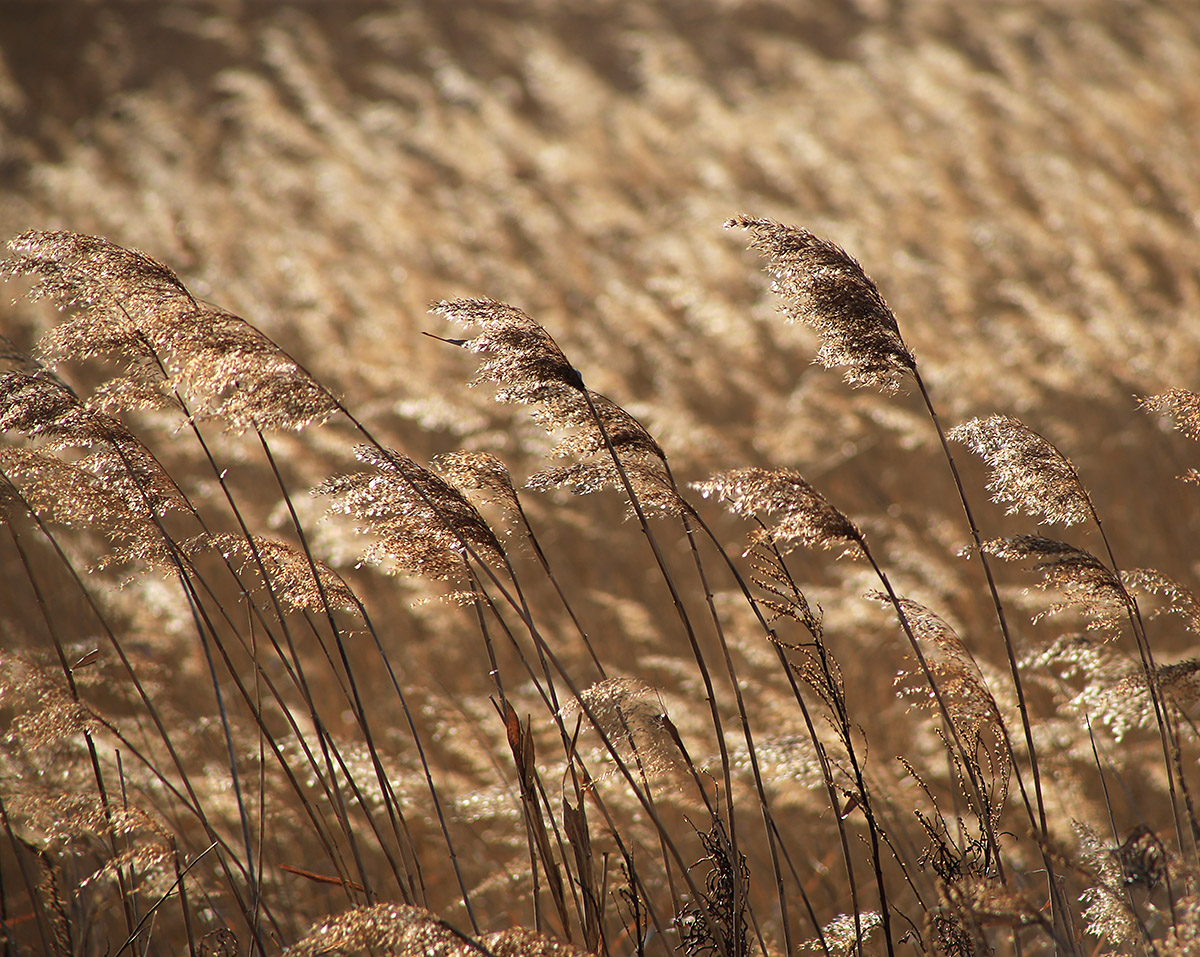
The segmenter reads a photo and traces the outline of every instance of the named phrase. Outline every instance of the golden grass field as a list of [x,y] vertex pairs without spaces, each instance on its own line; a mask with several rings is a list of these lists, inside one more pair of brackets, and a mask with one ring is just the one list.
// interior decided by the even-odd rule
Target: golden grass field
[[41,2],[0,4],[0,227],[7,246],[0,317],[0,934],[6,954],[674,954],[1194,954],[1200,946],[1198,539],[1200,391],[1200,8],[1188,0],[693,0],[227,3]]

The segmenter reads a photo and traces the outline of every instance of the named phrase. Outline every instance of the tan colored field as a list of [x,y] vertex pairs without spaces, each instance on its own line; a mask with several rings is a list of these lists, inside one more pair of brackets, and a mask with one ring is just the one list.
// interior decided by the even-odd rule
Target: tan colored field
[[1196,953],[1200,936],[1200,767],[1196,443],[1200,384],[1200,8],[1188,0],[917,0],[229,3],[9,3],[0,7],[0,234],[9,244],[0,317],[0,788],[0,930],[6,954],[891,954]]

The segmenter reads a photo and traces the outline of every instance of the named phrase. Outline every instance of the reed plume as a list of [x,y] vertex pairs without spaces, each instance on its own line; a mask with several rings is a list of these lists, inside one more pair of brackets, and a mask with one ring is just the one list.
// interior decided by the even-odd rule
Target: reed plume
[[197,412],[224,420],[232,429],[297,429],[327,420],[338,408],[333,396],[264,334],[242,318],[196,299],[170,268],[143,253],[119,247],[101,238],[62,231],[52,232],[31,230],[11,241],[3,272],[12,277],[33,277],[32,299],[48,298],[70,315],[42,339],[41,349],[48,358],[105,357],[126,363],[126,373],[111,380],[102,394],[104,406],[140,408],[152,403],[155,391],[178,391],[196,405]]
[[841,556],[856,556],[861,554],[863,534],[848,518],[826,501],[824,497],[795,470],[786,469],[770,470],[747,468],[724,472],[694,486],[705,497],[714,497],[723,502],[736,514],[750,517],[777,516],[774,524],[763,526],[764,538],[786,552],[800,545],[839,551]]
[[839,246],[800,227],[787,226],[775,221],[740,215],[726,222],[727,228],[740,227],[751,232],[750,248],[757,249],[767,261],[765,269],[773,277],[772,288],[783,300],[785,314],[790,320],[809,324],[823,341],[815,359],[827,368],[845,368],[845,380],[853,386],[873,386],[885,392],[897,392],[905,378],[913,373],[916,361],[903,340],[894,314],[860,264]]
[[360,530],[376,537],[377,542],[367,550],[366,560],[379,564],[394,562],[396,567],[433,579],[464,579],[468,549],[490,564],[504,565],[505,552],[495,533],[463,493],[432,471],[402,453],[363,445],[355,449],[357,458],[373,470],[328,478],[314,489],[315,494],[331,496],[331,510],[352,516],[358,521]]
[[984,548],[989,553],[1006,560],[1029,562],[1033,570],[1042,573],[1044,587],[1059,589],[1063,596],[1061,601],[1053,602],[1043,614],[1053,614],[1074,606],[1086,613],[1091,619],[1090,627],[1111,628],[1131,609],[1131,599],[1118,574],[1091,553],[1067,543],[1032,535],[1023,535],[986,542]]
[[1092,515],[1091,502],[1070,460],[1044,438],[1012,416],[993,415],[985,419],[973,418],[948,432],[949,439],[962,442],[983,458],[989,469],[988,487],[996,502],[1008,505],[1010,514],[1023,511],[1048,523],[1071,525],[1088,520]]

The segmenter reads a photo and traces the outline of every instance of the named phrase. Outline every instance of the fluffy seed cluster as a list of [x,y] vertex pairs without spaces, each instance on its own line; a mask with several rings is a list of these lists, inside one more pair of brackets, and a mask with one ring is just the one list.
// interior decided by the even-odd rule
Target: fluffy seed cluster
[[153,397],[177,391],[197,406],[191,411],[219,418],[235,429],[297,429],[328,419],[337,409],[336,400],[326,389],[260,331],[239,317],[196,300],[172,269],[141,252],[121,247],[100,238],[62,231],[28,231],[10,242],[11,257],[0,267],[6,275],[34,277],[31,298],[48,298],[73,315],[44,336],[40,348],[49,357],[109,356],[127,363],[127,373],[109,381],[100,392],[106,407],[142,407],[159,402]]
[[356,448],[356,457],[374,470],[329,478],[313,491],[333,497],[332,511],[350,515],[360,522],[360,530],[377,538],[377,543],[367,552],[367,560],[376,563],[395,562],[399,567],[430,579],[458,579],[465,573],[467,556],[472,552],[483,561],[497,566],[504,563],[504,550],[489,525],[460,491],[434,472],[401,453],[363,445]]
[[1064,542],[1031,535],[1024,535],[984,542],[985,551],[1005,560],[1031,562],[1033,569],[1043,575],[1045,586],[1060,589],[1064,600],[1052,604],[1044,614],[1053,614],[1075,605],[1092,618],[1091,627],[1110,628],[1119,617],[1131,608],[1131,599],[1119,576],[1091,553]]
[[480,452],[456,451],[436,456],[432,463],[439,473],[458,489],[480,493],[477,498],[500,507],[510,521],[517,521],[521,511],[519,499],[507,468],[500,459],[490,453]]
[[[932,610],[913,600],[900,598],[898,605],[919,644],[959,733],[974,741],[978,739],[983,729],[991,727],[998,735],[1003,735],[1003,720],[996,702],[975,659],[953,628]],[[872,592],[867,596],[891,607],[891,598],[880,592]],[[898,681],[915,677],[910,673],[900,675]]]
[[109,541],[112,551],[96,560],[97,568],[123,562],[142,562],[158,569],[171,566],[172,558],[161,531],[143,504],[130,502],[120,486],[116,486],[77,464],[69,463],[45,451],[0,445],[0,484],[3,488],[5,514],[17,515],[31,510],[48,520],[64,526],[95,531]]
[[1162,393],[1142,398],[1138,401],[1142,407],[1148,410],[1168,415],[1173,421],[1175,428],[1194,440],[1200,440],[1200,394],[1186,389],[1172,389]]
[[773,277],[772,290],[783,299],[785,314],[791,319],[809,324],[823,340],[815,359],[827,368],[844,367],[846,382],[856,386],[874,386],[888,393],[898,390],[903,379],[915,370],[915,359],[902,339],[895,316],[861,265],[839,246],[802,228],[742,215],[729,220],[725,226],[746,228],[751,234],[750,248],[759,250],[767,261],[766,270]]
[[[318,612],[325,611],[325,600],[330,608],[351,609],[357,607],[357,600],[349,586],[339,574],[327,565],[314,559],[311,565],[305,554],[293,545],[283,541],[256,536],[249,540],[244,535],[223,534],[197,538],[187,543],[187,554],[194,556],[206,551],[217,551],[245,572],[249,571],[270,591],[292,608]],[[319,584],[313,573],[314,565],[319,576]]]
[[597,682],[581,692],[580,701],[568,701],[561,712],[568,726],[584,713],[584,705],[598,727],[630,767],[655,776],[683,771],[682,757],[667,727],[665,710],[657,690],[634,678],[614,677]]
[[572,465],[550,467],[537,472],[527,484],[534,489],[568,488],[583,495],[606,488],[625,489],[620,472],[624,471],[638,500],[651,509],[678,515],[684,508],[665,468],[665,455],[655,439],[635,417],[603,395],[587,390],[580,375],[548,332],[519,309],[492,299],[462,299],[437,303],[432,311],[448,320],[480,329],[479,334],[460,344],[486,357],[470,384],[495,383],[498,400],[533,405],[535,417],[548,432],[562,433],[552,457],[577,460]]
[[947,437],[965,444],[985,461],[989,469],[988,487],[996,502],[1009,505],[1009,514],[1022,511],[1043,521],[1071,525],[1085,521],[1091,514],[1090,501],[1071,461],[1047,440],[1014,417],[995,415],[984,419],[974,418],[952,430]]
[[289,957],[346,956],[366,952],[385,953],[398,957],[475,957],[480,954],[490,954],[496,957],[583,957],[584,951],[528,930],[517,928],[472,938],[423,908],[397,904],[379,904],[349,910],[323,923],[283,953]]
[[859,556],[862,550],[863,534],[846,516],[826,501],[824,497],[795,470],[781,469],[744,468],[726,471],[693,486],[706,498],[715,496],[719,501],[726,502],[733,513],[763,521],[765,516],[776,516],[774,524],[767,526],[765,534],[784,552],[800,545],[841,551],[842,556]]

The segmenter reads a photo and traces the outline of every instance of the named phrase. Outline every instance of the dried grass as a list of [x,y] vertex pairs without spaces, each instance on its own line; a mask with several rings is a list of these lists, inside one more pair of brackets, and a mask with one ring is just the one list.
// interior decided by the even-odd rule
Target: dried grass
[[[1193,953],[1198,933],[1195,537],[1195,479],[1197,316],[1195,131],[1200,25],[1184,0],[1035,5],[710,3],[568,5],[481,3],[469,17],[439,4],[230,8],[33,5],[0,35],[0,217],[15,235],[3,268],[15,305],[0,305],[0,937],[23,954],[157,953],[738,954]],[[433,313],[468,327],[455,348],[424,338]],[[946,431],[983,461],[939,447],[940,415],[962,424]],[[763,257],[766,279],[720,225],[726,219]],[[1033,521],[1073,527],[1070,542],[1028,535]],[[964,526],[955,481],[973,508]]]

